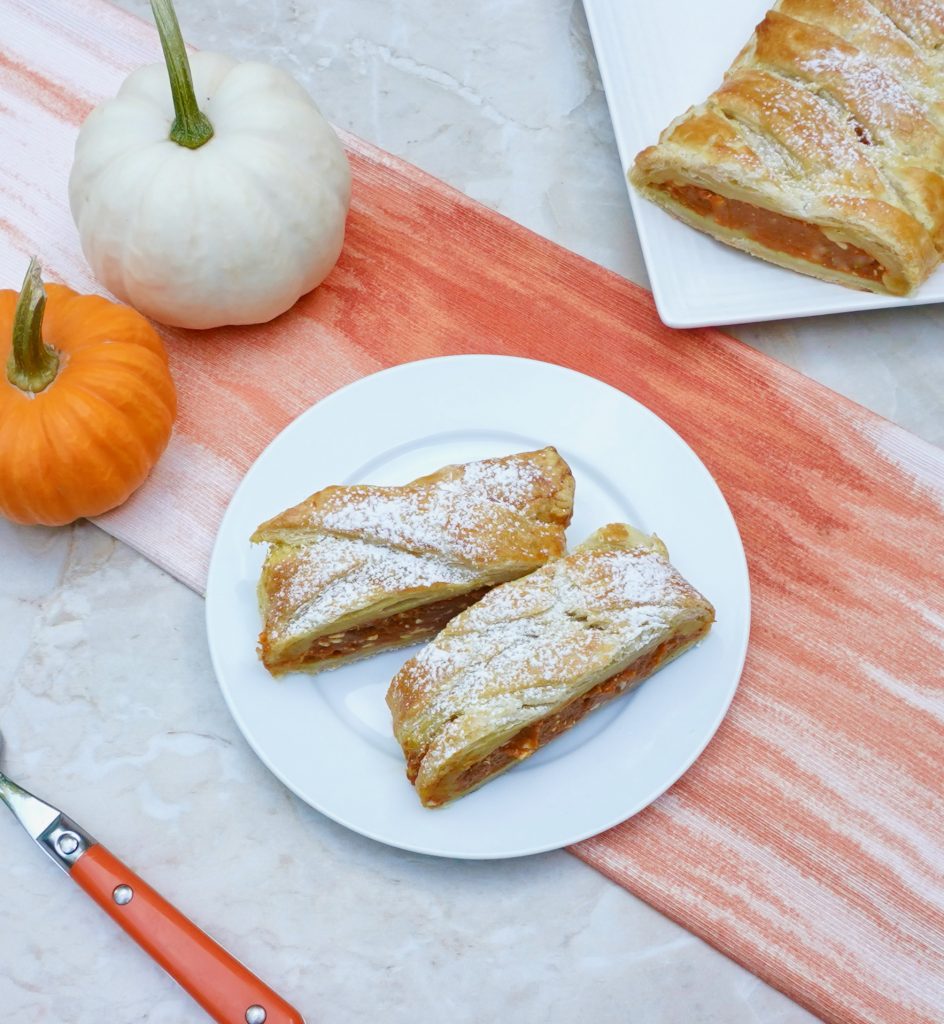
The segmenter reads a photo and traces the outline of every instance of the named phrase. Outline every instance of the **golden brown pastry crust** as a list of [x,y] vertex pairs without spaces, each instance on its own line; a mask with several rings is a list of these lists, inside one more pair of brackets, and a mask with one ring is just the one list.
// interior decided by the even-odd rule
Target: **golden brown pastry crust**
[[404,665],[392,682],[387,695],[395,735],[405,754],[408,775],[425,806],[438,806],[468,792],[530,754],[605,701],[627,691],[703,637],[714,619],[714,608],[672,568],[662,542],[623,524],[611,524],[592,535],[585,544],[524,578],[500,586],[450,622],[434,641]]
[[273,675],[295,670],[316,671],[337,666],[360,657],[427,639],[469,603],[491,587],[534,570],[565,550],[565,530],[572,516],[574,482],[570,469],[554,448],[444,468],[401,487],[360,486],[328,487],[259,526],[251,540],[270,544],[257,591],[264,622],[259,641],[260,658]]
[[[709,99],[685,113],[663,132],[658,144],[639,153],[629,177],[639,192],[682,220],[727,243],[782,266],[848,286],[903,296],[923,282],[944,254],[944,98],[938,49],[944,29],[944,5],[930,0],[780,0],[766,16]],[[751,217],[728,201],[768,211],[787,221]],[[794,229],[791,221],[815,228],[821,242]],[[701,201],[694,201],[686,186],[701,190]]]

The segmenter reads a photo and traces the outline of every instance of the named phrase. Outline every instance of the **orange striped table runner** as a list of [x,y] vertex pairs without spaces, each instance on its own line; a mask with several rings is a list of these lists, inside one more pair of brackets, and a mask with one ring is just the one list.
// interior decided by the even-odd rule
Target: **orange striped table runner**
[[[675,427],[699,454],[724,490],[741,530],[752,573],[754,626],[746,671],[729,715],[704,755],[676,786],[643,814],[572,851],[829,1021],[941,1022],[944,1012],[944,453],[717,331],[673,332],[660,324],[647,292],[497,216],[412,167],[354,138],[346,139],[356,178],[347,242],[339,265],[324,286],[272,325],[197,333],[163,330],[180,392],[180,416],[172,444],[144,489],[99,523],[197,590],[202,588],[216,524],[241,475],[273,436],[297,414],[339,386],[393,363],[450,353],[489,352],[533,356],[588,372],[634,396]],[[154,30],[100,0],[0,0],[0,269],[5,287],[19,284],[28,252],[39,252],[51,274],[80,289],[95,290],[67,211],[66,182],[77,125],[97,100],[113,94],[130,68],[160,58]]]

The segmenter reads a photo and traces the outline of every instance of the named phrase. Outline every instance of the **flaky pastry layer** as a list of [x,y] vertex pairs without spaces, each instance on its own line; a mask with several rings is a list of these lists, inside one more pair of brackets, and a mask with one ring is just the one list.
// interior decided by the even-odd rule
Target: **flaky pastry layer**
[[702,638],[713,623],[714,609],[671,565],[662,542],[621,523],[598,530],[580,548],[525,577],[498,587],[456,618],[394,677],[387,695],[395,735],[404,752],[408,775],[424,805],[433,808],[465,794],[540,748],[601,704],[630,689]]
[[915,0],[780,0],[767,14],[708,101],[691,108],[663,132],[658,144],[640,152],[629,175],[637,190],[678,218],[728,244],[779,265],[846,286],[896,295],[910,294],[931,272],[944,254],[944,99],[935,29],[926,16],[929,4]]
[[258,649],[263,662],[273,675],[296,670],[315,671],[335,667],[355,658],[428,639],[475,596],[498,584],[530,572],[564,551],[564,533],[572,514],[574,483],[568,465],[553,448],[445,468],[400,487],[363,486],[328,487],[258,527],[251,540],[270,544],[258,587],[263,622]]

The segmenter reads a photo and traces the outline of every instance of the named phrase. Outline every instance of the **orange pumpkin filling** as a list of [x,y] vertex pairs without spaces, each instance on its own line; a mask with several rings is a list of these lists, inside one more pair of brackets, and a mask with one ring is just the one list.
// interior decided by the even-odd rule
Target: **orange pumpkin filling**
[[[707,622],[695,633],[670,638],[620,672],[599,683],[584,694],[572,700],[557,712],[523,729],[504,744],[464,771],[440,780],[434,791],[421,793],[422,803],[428,807],[439,806],[473,789],[513,764],[528,757],[545,744],[576,724],[593,710],[643,681],[671,657],[698,641],[711,627]],[[419,756],[409,759],[407,774],[411,782],[415,782],[423,758]]]
[[852,245],[842,245],[828,238],[821,228],[803,221],[766,210],[748,203],[722,196],[700,187],[667,182],[659,187],[683,206],[725,228],[736,230],[768,249],[830,269],[876,282],[882,282],[885,269],[872,255]]
[[359,652],[366,654],[428,640],[442,629],[448,621],[477,601],[491,588],[486,587],[448,599],[413,608],[361,626],[316,638],[301,652],[279,660],[273,659],[266,647],[264,632],[259,638],[265,665],[280,672],[296,670],[309,666],[343,658]]

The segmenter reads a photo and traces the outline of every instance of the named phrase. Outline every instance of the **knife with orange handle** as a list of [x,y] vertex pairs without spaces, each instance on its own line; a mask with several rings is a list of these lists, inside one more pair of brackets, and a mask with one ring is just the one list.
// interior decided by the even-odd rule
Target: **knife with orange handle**
[[33,796],[0,772],[0,796],[35,842],[192,997],[218,1024],[305,1024],[301,1015],[289,1004],[58,809]]

